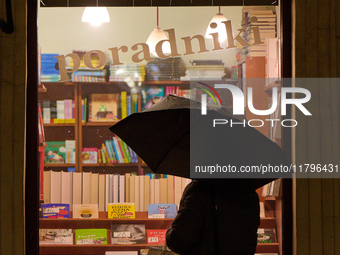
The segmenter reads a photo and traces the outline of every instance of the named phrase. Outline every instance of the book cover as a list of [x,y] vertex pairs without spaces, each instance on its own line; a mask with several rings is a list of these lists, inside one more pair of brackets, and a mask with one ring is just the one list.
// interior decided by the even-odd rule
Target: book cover
[[271,228],[259,228],[257,232],[257,243],[276,243],[275,232],[275,230]]
[[91,108],[89,112],[89,121],[94,122],[104,122],[113,121],[117,119],[117,104],[116,95],[114,94],[91,94],[90,96],[91,104]]
[[73,207],[73,218],[87,219],[92,218],[98,218],[98,204],[74,204]]
[[47,143],[46,141],[45,154],[45,163],[48,164],[58,164],[65,163],[65,152],[66,150],[65,145],[65,141],[48,141]]
[[165,238],[167,230],[168,229],[148,229],[147,232],[147,242],[148,244],[159,245],[164,245],[165,243]]
[[69,204],[63,204],[59,203],[57,204],[42,204],[41,207],[41,217],[44,218],[70,218],[70,213]]
[[50,245],[62,245],[73,244],[73,233],[72,229],[39,229],[39,244]]
[[143,224],[111,224],[111,244],[120,244],[124,245],[129,244],[146,244],[145,225]]
[[134,219],[135,217],[135,207],[134,203],[109,203],[108,206],[108,218],[115,219],[124,219],[122,218],[129,219]]
[[149,204],[148,207],[148,218],[175,218],[175,217],[177,214],[177,208],[176,204],[164,203],[161,203],[157,204]]
[[146,88],[142,88],[141,92],[142,100],[142,110],[148,109],[149,108],[154,104],[164,97],[164,88],[162,87],[148,87]]
[[89,245],[87,244],[94,245],[103,245],[107,244],[107,229],[76,229],[75,232],[75,244],[78,245]]
[[93,163],[97,163],[98,155],[98,149],[93,147],[84,147],[86,148],[82,148],[82,163],[87,164]]

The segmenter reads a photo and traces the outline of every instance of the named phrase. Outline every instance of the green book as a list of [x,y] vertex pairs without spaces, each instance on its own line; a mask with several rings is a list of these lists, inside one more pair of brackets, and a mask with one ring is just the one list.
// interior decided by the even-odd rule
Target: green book
[[65,141],[48,141],[47,143],[46,141],[45,154],[45,163],[48,164],[61,164],[65,163],[65,152],[66,150],[65,145]]
[[78,245],[94,244],[99,245],[103,245],[107,244],[107,229],[76,229],[75,232],[75,244]]

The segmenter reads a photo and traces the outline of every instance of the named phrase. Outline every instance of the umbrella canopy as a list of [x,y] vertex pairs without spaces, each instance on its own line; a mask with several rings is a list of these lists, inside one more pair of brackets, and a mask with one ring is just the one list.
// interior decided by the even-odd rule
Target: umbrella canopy
[[[285,176],[281,173],[273,175],[255,173],[239,173],[241,166],[247,167],[255,166],[259,168],[265,166],[290,165],[280,147],[254,128],[241,124],[246,119],[242,116],[233,116],[231,109],[221,106],[207,105],[207,115],[201,115],[201,102],[190,99],[169,95],[145,111],[131,115],[112,126],[110,130],[117,135],[141,157],[153,172],[192,178],[254,178],[254,188],[260,187],[271,180]],[[207,166],[211,166],[210,170],[219,166],[232,167],[238,171],[234,173],[230,172],[212,173],[207,171]],[[232,126],[228,125],[213,125],[213,121],[218,119],[222,122],[230,122],[239,123]]]

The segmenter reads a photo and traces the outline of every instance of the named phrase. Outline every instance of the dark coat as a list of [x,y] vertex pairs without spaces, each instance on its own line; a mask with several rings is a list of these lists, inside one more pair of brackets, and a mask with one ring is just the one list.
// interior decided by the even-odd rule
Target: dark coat
[[[251,188],[246,179],[241,180],[237,179],[229,179],[227,180],[193,181],[185,188],[180,203],[178,214],[166,234],[166,242],[169,248],[175,252],[181,254],[190,255],[216,255],[214,231],[218,234],[218,239],[219,255],[254,255],[257,243],[257,229],[260,223],[259,210],[259,199],[257,193]],[[214,217],[213,205],[214,200],[217,208],[216,217]],[[217,223],[215,230],[214,227],[214,218]]]

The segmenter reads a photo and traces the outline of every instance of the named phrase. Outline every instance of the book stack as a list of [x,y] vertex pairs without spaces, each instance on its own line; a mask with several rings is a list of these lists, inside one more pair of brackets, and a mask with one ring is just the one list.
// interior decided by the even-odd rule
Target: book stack
[[191,180],[190,179],[169,175],[161,175],[151,174],[138,176],[134,173],[116,174],[101,174],[89,172],[63,172],[50,170],[44,172],[44,203],[53,203],[80,204],[98,204],[99,211],[108,211],[108,205],[111,203],[133,203],[137,212],[142,211],[148,211],[148,204],[170,203],[178,205],[184,189]]
[[110,74],[109,81],[112,82],[114,81],[119,82],[140,82],[144,81],[145,77],[145,65],[141,65],[135,64],[137,65],[119,65],[111,66],[109,70],[110,70]]
[[[277,24],[276,15],[273,9],[266,7],[245,7],[242,9],[243,17],[242,26],[246,29],[243,34],[243,38],[250,44],[254,44],[254,34],[252,28],[257,26],[259,29],[260,37],[262,42],[265,42],[266,38],[276,38],[277,28]],[[266,56],[266,46],[264,43],[259,45],[253,45],[246,47],[242,48],[242,55],[245,55],[253,57],[258,56]]]
[[41,82],[58,82],[60,78],[60,73],[55,67],[58,61],[57,58],[54,57],[59,55],[57,54],[46,54],[42,53],[41,56],[41,68],[40,66],[41,74]]
[[192,65],[186,67],[186,75],[183,77],[181,77],[181,80],[221,80],[225,75],[225,70],[224,63],[220,60],[192,60],[190,61]]
[[182,61],[180,57],[176,57],[172,58],[163,59],[159,58],[156,58],[152,61],[148,62],[145,68],[146,69],[146,73],[145,80],[148,81],[161,81],[176,80],[180,80],[181,72],[181,67]]
[[281,179],[276,179],[276,180],[269,183],[263,186],[262,195],[264,197],[272,196],[277,197],[279,196],[280,190]]
[[39,102],[42,108],[42,116],[43,122],[44,124],[59,123],[75,123],[75,105],[74,100],[70,99],[65,99],[63,100],[55,100],[57,101],[49,100],[43,100]]
[[75,82],[105,82],[106,80],[106,69],[83,69],[79,70],[78,68],[78,70],[74,72],[71,76],[72,81]]

